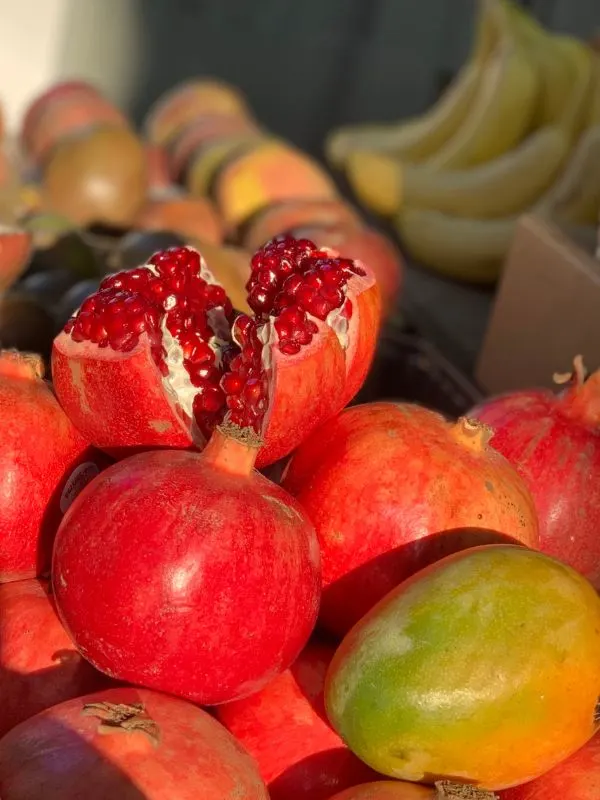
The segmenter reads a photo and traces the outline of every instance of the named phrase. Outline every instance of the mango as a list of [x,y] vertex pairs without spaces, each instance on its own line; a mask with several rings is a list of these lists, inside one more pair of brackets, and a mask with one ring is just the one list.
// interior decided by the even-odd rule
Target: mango
[[327,712],[332,725],[358,757],[385,776],[418,782],[455,781],[490,790],[507,788],[539,777],[586,743],[599,728],[600,660],[600,598],[586,579],[559,561],[521,546],[487,545],[453,554],[411,577],[390,592],[347,634],[335,655],[328,672],[325,693]]

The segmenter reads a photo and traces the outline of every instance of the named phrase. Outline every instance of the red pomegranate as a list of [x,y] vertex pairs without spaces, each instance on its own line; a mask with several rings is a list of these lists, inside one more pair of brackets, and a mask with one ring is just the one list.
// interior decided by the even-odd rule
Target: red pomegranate
[[86,300],[55,341],[52,359],[53,382],[58,396],[73,423],[96,446],[118,457],[146,448],[202,446],[227,409],[233,414],[232,420],[245,428],[262,415],[268,399],[271,411],[256,466],[266,466],[291,452],[310,431],[342,409],[363,384],[374,354],[380,319],[380,294],[368,268],[318,248],[311,242],[287,237],[271,242],[253,256],[247,301],[255,316],[240,315],[234,320],[231,304],[197,252],[188,248],[167,250],[152,257],[150,264],[105,278],[98,292]]
[[0,695],[2,702],[0,717],[0,737],[17,724],[60,702],[92,691],[106,683],[106,678],[93,669],[78,653],[59,620],[46,581],[24,580],[0,585]]
[[537,545],[537,521],[532,499],[522,481],[507,461],[486,444],[491,432],[484,426],[464,418],[453,424],[431,411],[411,404],[378,402],[349,408],[312,434],[296,451],[285,470],[282,485],[299,500],[316,527],[322,552],[323,592],[320,621],[330,632],[342,636],[389,591],[418,570],[448,554],[478,544],[506,541]]
[[0,354],[0,426],[3,432],[0,442],[0,583],[43,575],[49,570],[53,539],[63,514],[79,491],[99,472],[106,459],[91,449],[63,412],[49,386],[43,379],[43,364],[38,356],[3,350]]
[[314,642],[308,645],[293,665],[270,683],[260,692],[248,698],[217,707],[217,717],[257,761],[261,774],[268,786],[271,800],[327,800],[340,790],[374,778],[375,774],[350,751],[330,726],[325,715],[323,692],[326,671],[334,653],[334,648],[324,643]]
[[600,370],[587,379],[581,358],[575,358],[574,374],[555,376],[559,383],[569,382],[567,389],[558,395],[543,389],[516,392],[488,400],[469,413],[491,426],[495,432],[490,444],[511,462],[527,484],[534,499],[540,527],[540,549],[574,567],[600,590]]
[[0,798],[6,800],[136,800],[268,800],[268,794],[252,759],[220,724],[204,711],[180,699],[141,689],[115,688],[67,701],[45,711],[16,727],[0,740]]
[[600,796],[600,734],[596,734],[584,747],[541,777],[529,783],[500,792],[500,800],[561,800],[597,800]]
[[206,706],[231,701],[259,690],[294,661],[309,638],[317,617],[320,589],[320,557],[315,531],[298,503],[279,487],[252,469],[260,442],[255,431],[228,420],[216,429],[202,454],[172,450],[141,453],[110,467],[80,495],[65,517],[55,540],[52,576],[59,615],[83,656],[109,676],[181,696]]

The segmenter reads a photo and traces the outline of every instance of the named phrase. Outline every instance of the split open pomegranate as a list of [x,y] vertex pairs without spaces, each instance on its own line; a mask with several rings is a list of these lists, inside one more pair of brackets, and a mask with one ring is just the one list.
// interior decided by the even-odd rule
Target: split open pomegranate
[[[263,443],[256,465],[265,466],[290,453],[312,430],[342,409],[362,386],[373,357],[381,316],[381,298],[369,267],[318,247],[308,240],[282,237],[267,244],[253,256],[247,290],[252,316],[235,313],[222,287],[216,283],[199,253],[189,248],[174,248],[155,254],[146,265],[105,278],[97,293],[86,300],[55,341],[52,362],[53,381],[57,395],[71,420],[92,443],[116,457],[155,447],[203,447],[212,432],[228,412],[230,423],[262,431]],[[261,424],[267,405],[271,410],[267,426]]]

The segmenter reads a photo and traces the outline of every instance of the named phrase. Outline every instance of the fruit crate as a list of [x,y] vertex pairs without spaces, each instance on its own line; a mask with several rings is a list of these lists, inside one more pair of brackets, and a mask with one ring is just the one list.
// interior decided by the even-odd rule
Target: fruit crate
[[445,358],[439,350],[419,332],[406,316],[398,314],[387,324],[382,333],[376,358],[367,381],[354,402],[358,403],[382,400],[400,400],[414,402],[436,410],[449,417],[456,417],[465,413],[483,398],[483,393],[471,380]]

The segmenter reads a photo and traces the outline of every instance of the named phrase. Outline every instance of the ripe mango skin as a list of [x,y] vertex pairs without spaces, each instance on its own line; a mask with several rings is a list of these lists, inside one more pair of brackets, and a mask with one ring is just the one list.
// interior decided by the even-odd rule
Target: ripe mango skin
[[588,741],[598,728],[595,718],[600,691],[600,599],[591,585],[574,570],[545,555],[519,546],[489,545],[457,553],[425,569],[394,589],[346,635],[330,666],[325,687],[326,708],[331,723],[355,754],[380,773],[399,779],[430,782],[443,779],[468,782],[493,791],[531,780],[553,767]]

